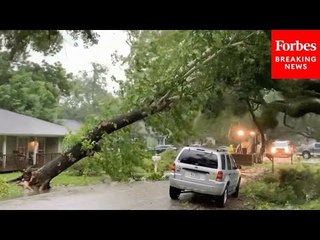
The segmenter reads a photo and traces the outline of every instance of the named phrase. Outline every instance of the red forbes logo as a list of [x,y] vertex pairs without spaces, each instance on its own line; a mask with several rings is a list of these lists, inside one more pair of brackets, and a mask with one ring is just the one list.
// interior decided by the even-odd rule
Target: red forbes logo
[[318,49],[318,44],[320,44],[320,30],[272,30],[271,49],[271,67],[272,67],[271,71],[272,79],[309,79],[320,78],[320,51]]

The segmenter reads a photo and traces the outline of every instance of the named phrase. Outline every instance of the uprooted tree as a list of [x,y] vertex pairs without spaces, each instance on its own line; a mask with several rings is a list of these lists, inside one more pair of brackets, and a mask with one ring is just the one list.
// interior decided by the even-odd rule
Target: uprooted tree
[[[122,108],[128,113],[111,120],[103,122],[97,126],[61,156],[38,169],[30,169],[24,172],[22,178],[31,189],[43,191],[50,189],[50,180],[78,161],[99,151],[99,142],[102,137],[141,119],[157,114],[157,117],[150,117],[145,121],[161,132],[168,132],[177,138],[182,138],[186,136],[191,128],[194,119],[200,111],[217,115],[225,108],[232,108],[236,114],[250,113],[262,136],[266,129],[274,128],[278,123],[276,118],[280,112],[293,118],[298,118],[310,113],[319,114],[320,104],[320,85],[318,81],[275,81],[270,79],[270,44],[268,31],[129,31],[128,43],[132,46],[130,56],[121,59],[128,63],[129,67],[126,72],[127,81],[117,80],[120,86],[119,96],[126,107]],[[281,99],[266,101],[266,95],[271,92],[277,92]],[[85,148],[83,142],[91,142],[91,148]]]
[[93,155],[95,151],[99,151],[99,142],[104,134],[109,134],[144,118],[148,116],[162,111],[169,107],[174,101],[175,97],[169,97],[165,94],[159,101],[151,103],[148,108],[141,109],[136,111],[129,112],[128,114],[122,115],[111,120],[101,123],[88,134],[89,135],[81,140],[85,141],[89,141],[91,145],[90,149],[84,149],[81,142],[75,145],[69,150],[59,157],[49,162],[42,167],[36,170],[31,168],[25,170],[21,179],[21,180],[25,182],[26,186],[34,190],[45,191],[49,189],[51,179],[53,178],[63,171],[83,158]]

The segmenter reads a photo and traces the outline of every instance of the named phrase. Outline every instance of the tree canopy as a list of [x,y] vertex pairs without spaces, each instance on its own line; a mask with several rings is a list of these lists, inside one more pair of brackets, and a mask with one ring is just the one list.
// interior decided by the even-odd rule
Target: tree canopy
[[[293,118],[298,118],[310,113],[320,114],[319,100],[320,82],[313,80],[300,81],[272,80],[270,74],[270,36],[268,31],[255,30],[251,31],[234,30],[196,31],[129,31],[131,49],[131,53],[127,59],[129,66],[127,73],[128,81],[122,84],[122,96],[133,106],[150,101],[150,96],[157,98],[166,94],[180,98],[174,108],[169,112],[149,119],[148,122],[160,130],[179,135],[188,134],[192,121],[199,109],[208,116],[215,117],[225,108],[231,108],[234,114],[244,114],[248,111],[252,113],[256,123],[262,129],[271,129],[276,127],[279,122],[277,118],[280,112]],[[269,101],[264,97],[271,92],[276,92],[280,98],[274,101]]]
[[[0,50],[4,50],[9,52],[9,57],[11,60],[25,58],[28,54],[30,50],[41,52],[46,55],[58,53],[62,49],[63,39],[63,31],[59,30],[0,30]],[[81,39],[85,47],[91,46],[98,43],[99,35],[91,30],[66,30],[65,33],[71,35],[75,42],[75,46],[78,45],[77,41]]]
[[70,74],[67,74],[61,63],[56,63],[52,65],[45,62],[45,61],[39,64],[27,61],[14,62],[9,60],[6,53],[0,53],[0,107],[9,110],[46,120],[52,121],[56,120],[58,113],[59,101],[62,96],[68,96],[71,87]]

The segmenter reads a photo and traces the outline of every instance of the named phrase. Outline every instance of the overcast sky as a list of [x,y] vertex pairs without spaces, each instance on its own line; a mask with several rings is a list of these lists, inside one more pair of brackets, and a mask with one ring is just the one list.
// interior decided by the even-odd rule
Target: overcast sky
[[67,36],[64,41],[63,48],[59,53],[53,56],[48,56],[44,57],[41,53],[33,52],[29,60],[40,63],[44,58],[47,62],[52,63],[60,61],[67,71],[68,72],[78,73],[78,72],[83,70],[92,71],[90,62],[96,62],[105,65],[109,68],[109,72],[107,80],[108,90],[113,92],[113,89],[118,89],[117,84],[111,81],[110,78],[113,74],[117,79],[125,79],[124,70],[120,65],[113,66],[111,59],[111,55],[116,51],[120,54],[125,55],[125,56],[129,54],[130,48],[126,42],[127,38],[127,35],[125,31],[115,30],[98,30],[96,31],[100,36],[98,44],[88,48],[89,49],[84,48],[82,44],[77,47],[74,46],[74,42],[71,37]]

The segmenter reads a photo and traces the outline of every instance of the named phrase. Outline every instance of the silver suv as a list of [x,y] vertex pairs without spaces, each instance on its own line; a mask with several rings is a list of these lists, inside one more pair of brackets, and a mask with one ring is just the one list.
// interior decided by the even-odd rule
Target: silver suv
[[193,147],[184,147],[180,152],[171,167],[169,196],[174,200],[178,199],[180,195],[184,190],[204,194],[213,195],[216,199],[216,203],[218,207],[224,207],[226,204],[228,196],[231,195],[238,198],[241,178],[241,173],[233,157],[226,152],[225,151],[205,148]]

